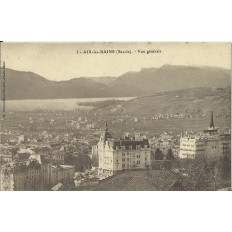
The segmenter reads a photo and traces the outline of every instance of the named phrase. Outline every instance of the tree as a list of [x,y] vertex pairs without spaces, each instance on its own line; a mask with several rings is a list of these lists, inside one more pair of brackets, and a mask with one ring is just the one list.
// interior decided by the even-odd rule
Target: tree
[[94,155],[92,158],[92,159],[91,163],[93,167],[98,167],[99,165],[98,155]]
[[75,171],[83,172],[87,169],[91,169],[92,165],[91,165],[92,163],[91,158],[87,155],[85,155],[79,154],[75,156],[75,161],[74,163],[75,167]]
[[221,175],[223,179],[230,179],[231,175],[231,156],[229,155],[224,155],[220,157],[219,163],[219,167]]
[[196,159],[191,159],[181,160],[179,169],[180,171],[177,176],[177,179],[181,179],[181,181],[182,185],[185,190],[191,190],[198,191],[207,190],[211,189],[216,190],[218,189],[218,185],[219,171],[218,162],[216,159],[212,159],[212,157],[206,157],[203,155],[195,158]]
[[66,164],[73,165],[74,163],[74,157],[72,153],[70,152],[66,152],[64,156],[64,163]]
[[169,148],[167,153],[166,158],[168,160],[174,160],[174,158],[175,158],[171,148]]
[[155,158],[155,154],[154,150],[151,150],[151,159],[154,160]]
[[155,160],[163,160],[164,155],[162,151],[158,148],[157,148],[155,152]]

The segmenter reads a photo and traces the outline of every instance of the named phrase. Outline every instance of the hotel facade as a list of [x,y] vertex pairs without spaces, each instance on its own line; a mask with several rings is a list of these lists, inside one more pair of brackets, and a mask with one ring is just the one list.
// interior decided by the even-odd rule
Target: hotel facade
[[108,131],[107,124],[105,132],[101,135],[100,140],[96,147],[97,151],[99,164],[98,169],[98,173],[108,175],[114,175],[125,171],[143,169],[151,165],[151,150],[148,139],[138,133],[137,132],[133,138],[127,133],[124,138],[117,139],[113,139]]

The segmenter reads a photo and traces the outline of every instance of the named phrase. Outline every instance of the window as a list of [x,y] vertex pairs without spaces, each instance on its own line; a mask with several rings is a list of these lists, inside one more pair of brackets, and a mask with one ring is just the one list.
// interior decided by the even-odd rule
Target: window
[[129,150],[132,150],[132,146],[129,146]]
[[125,153],[122,153],[122,156],[125,156]]
[[125,164],[122,164],[122,168],[125,168]]
[[125,150],[125,146],[121,146],[121,149],[124,150]]
[[147,157],[145,157],[145,161],[147,161]]
[[129,158],[127,158],[127,161],[129,161]]
[[122,158],[122,162],[125,162],[125,158]]
[[136,149],[139,150],[137,149],[141,149],[141,145],[136,145]]
[[120,147],[116,146],[116,150],[119,150],[119,148]]
[[140,158],[140,155],[137,155],[137,158]]
[[144,145],[144,148],[147,149],[147,145]]
[[137,161],[137,164],[140,164],[140,161]]

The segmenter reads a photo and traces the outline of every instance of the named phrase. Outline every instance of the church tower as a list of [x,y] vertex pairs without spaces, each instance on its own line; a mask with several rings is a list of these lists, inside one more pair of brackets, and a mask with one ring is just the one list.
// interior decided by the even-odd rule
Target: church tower
[[204,133],[206,133],[213,134],[218,133],[218,129],[215,128],[213,116],[213,111],[211,111],[210,123],[208,128],[205,130],[204,129]]
[[215,129],[214,125],[213,116],[213,111],[211,111],[211,117],[209,129],[213,129],[214,130]]

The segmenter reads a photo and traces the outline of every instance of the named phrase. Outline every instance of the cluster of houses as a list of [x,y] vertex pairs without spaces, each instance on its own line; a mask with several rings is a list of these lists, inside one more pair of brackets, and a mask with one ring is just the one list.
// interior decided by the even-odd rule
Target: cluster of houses
[[51,190],[52,187],[61,182],[65,183],[73,181],[74,171],[74,166],[66,165],[54,165],[51,160],[51,157],[45,154],[36,151],[28,148],[26,149],[20,149],[11,161],[1,165],[0,170],[0,191],[32,191],[47,190]]
[[176,112],[175,114],[171,114],[167,113],[161,114],[162,113],[153,116],[152,119],[154,120],[158,120],[167,119],[165,120],[174,119],[191,118],[199,117],[203,117],[207,116],[202,112],[203,113],[190,113]]
[[158,136],[154,136],[154,137],[150,139],[150,143],[152,148],[154,152],[158,149],[163,153],[164,157],[165,157],[169,149],[171,149],[174,156],[174,157],[178,157],[179,155],[179,151],[180,145],[179,147],[180,140],[178,139],[180,139],[178,135],[174,135],[171,133],[170,133],[165,132]]
[[65,120],[61,120],[53,119],[46,120],[42,117],[37,119],[33,119],[32,117],[29,117],[29,123],[25,125],[24,126],[20,124],[20,127],[23,128],[27,128],[30,130],[43,130],[48,128],[55,129],[58,131],[61,130],[68,131],[72,130],[75,131],[79,130],[83,131],[88,130],[93,130],[97,129],[96,126],[97,125],[93,122],[88,122],[88,120],[86,117],[82,117],[80,116],[75,119],[75,117],[70,117],[72,118]]
[[[45,131],[35,134],[22,134],[22,133],[10,130],[3,130],[1,133],[0,156],[0,168],[1,172],[0,181],[1,190],[49,190],[58,184],[63,183],[74,183],[75,166],[66,163],[65,159],[69,146],[78,145],[78,151],[86,150],[88,154],[88,151],[91,147],[91,143],[95,139],[93,135],[83,136],[77,136],[73,133],[49,133]],[[44,171],[49,178],[50,179],[42,178]]]
[[68,120],[66,123],[66,127],[67,129],[76,130],[88,130],[95,129],[96,125],[95,123],[89,123],[86,121],[80,121]]
[[[154,152],[158,149],[166,156],[170,148],[174,158],[177,157],[183,159],[194,159],[200,155],[211,156],[230,155],[231,149],[231,135],[229,130],[227,133],[221,133],[214,125],[212,113],[209,128],[197,135],[187,133],[179,135],[165,132],[150,139],[140,133],[136,133],[132,135],[128,133],[119,138],[113,138],[108,129],[107,123],[104,131],[91,130],[95,125],[90,123],[88,134],[82,136],[75,134],[73,131],[64,133],[42,131],[41,133],[34,134],[18,132],[14,130],[1,130],[0,158],[0,190],[61,190],[95,186],[103,179],[122,172],[132,170],[145,169],[151,166],[152,160],[152,151]],[[90,160],[96,160],[95,167],[89,166],[84,170],[77,170],[75,165],[66,160],[68,154],[74,155],[86,154]],[[77,125],[85,125],[85,130],[89,124],[86,118],[79,117],[77,121],[70,120],[66,123],[73,128],[81,130]],[[182,114],[178,114],[180,118],[185,116]]]
[[[138,123],[142,121],[155,120],[164,120],[179,119],[190,118],[201,117],[205,117],[205,115],[203,112],[202,114],[188,113],[187,113],[178,112],[174,114],[164,113],[155,114],[154,116],[146,117],[142,116],[140,117],[136,117],[125,115],[126,116],[121,116],[121,118],[114,119],[112,122],[112,124],[115,124],[124,122],[125,121],[126,123],[129,118],[131,122],[132,121],[136,123]],[[127,120],[122,118],[128,118]]]

